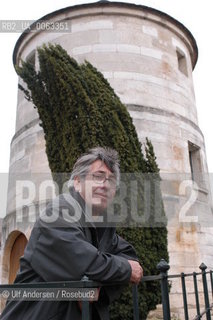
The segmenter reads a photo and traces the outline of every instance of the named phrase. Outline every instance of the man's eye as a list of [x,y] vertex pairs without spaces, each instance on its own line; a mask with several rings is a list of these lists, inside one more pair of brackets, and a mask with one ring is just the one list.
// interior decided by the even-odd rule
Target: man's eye
[[105,175],[99,174],[95,174],[92,176],[96,179],[100,179],[99,180],[105,179]]

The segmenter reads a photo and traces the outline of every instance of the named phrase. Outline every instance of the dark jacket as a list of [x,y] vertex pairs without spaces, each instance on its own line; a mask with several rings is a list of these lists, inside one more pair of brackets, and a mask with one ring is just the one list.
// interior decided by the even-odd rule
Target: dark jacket
[[[72,190],[71,194],[61,195],[54,200],[50,202],[45,211],[37,221],[32,231],[30,239],[27,245],[23,256],[20,261],[20,268],[15,281],[17,283],[30,283],[81,280],[85,274],[90,280],[102,282],[119,282],[122,286],[111,287],[102,287],[99,300],[93,303],[91,307],[95,310],[96,316],[91,320],[108,320],[109,316],[108,307],[111,301],[119,296],[121,287],[129,282],[131,274],[131,268],[127,259],[137,260],[137,257],[132,246],[116,234],[115,228],[104,228],[98,229],[91,223],[85,227],[85,203],[78,193]],[[74,301],[19,301],[10,300],[7,304],[0,318],[4,320],[77,320],[81,320],[81,312],[78,303]],[[74,212],[81,218],[76,221],[73,220]]]

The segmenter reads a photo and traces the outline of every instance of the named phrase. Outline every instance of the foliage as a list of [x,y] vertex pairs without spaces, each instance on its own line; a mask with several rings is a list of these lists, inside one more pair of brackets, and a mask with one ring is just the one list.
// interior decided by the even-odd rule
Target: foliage
[[[138,189],[136,202],[138,206],[139,217],[144,218],[145,206],[149,205],[149,213],[146,225],[142,224],[134,229],[134,224],[128,228],[120,228],[118,232],[135,246],[139,258],[143,265],[145,275],[156,274],[156,266],[162,257],[168,261],[167,242],[167,231],[165,225],[165,216],[161,199],[159,171],[151,142],[147,139],[145,145],[145,156],[142,151],[135,128],[127,110],[102,74],[88,62],[79,65],[74,59],[70,57],[64,49],[58,45],[49,45],[38,49],[39,64],[40,68],[37,72],[29,62],[22,62],[22,66],[17,68],[17,72],[27,85],[27,89],[22,86],[19,87],[25,94],[27,99],[32,101],[37,109],[44,132],[46,143],[46,152],[53,177],[61,187],[65,179],[56,173],[70,173],[77,158],[90,147],[99,146],[108,146],[114,148],[119,152],[121,168],[121,172],[126,173],[131,173],[131,176],[124,174],[123,179],[127,188],[126,206],[129,214],[127,218],[128,226],[131,219],[131,200],[128,196],[131,192],[132,188],[130,181],[134,178],[137,182]],[[159,284],[152,282],[139,286],[140,297],[139,301],[142,319],[146,318],[148,311],[155,308],[156,304],[160,302],[160,291]],[[112,307],[111,318],[115,320],[121,319],[126,320],[131,318],[131,289],[130,287]],[[160,217],[160,223],[156,224],[156,190],[158,195],[157,199],[158,217]],[[146,187],[148,184],[151,195],[148,202],[145,196]]]

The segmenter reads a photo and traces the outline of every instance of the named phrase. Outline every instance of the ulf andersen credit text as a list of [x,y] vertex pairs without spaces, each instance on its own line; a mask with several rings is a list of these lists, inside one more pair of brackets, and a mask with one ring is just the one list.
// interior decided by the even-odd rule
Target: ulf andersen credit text
[[4,289],[0,294],[3,298],[14,300],[34,300],[32,301],[39,300],[78,300],[93,301],[97,300],[98,296],[98,289],[96,288],[88,288],[90,289],[82,288],[71,288],[73,289],[67,288],[63,289],[55,288],[43,288],[37,289],[38,288],[34,289]]

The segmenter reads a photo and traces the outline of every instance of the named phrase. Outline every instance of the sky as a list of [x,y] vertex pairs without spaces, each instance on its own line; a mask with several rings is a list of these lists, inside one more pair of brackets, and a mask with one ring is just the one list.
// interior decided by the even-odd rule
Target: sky
[[[213,122],[212,117],[213,113],[211,109],[213,90],[212,80],[213,64],[213,42],[211,33],[213,29],[212,8],[212,0],[171,0],[131,0],[127,1],[123,0],[122,2],[126,2],[144,5],[160,10],[170,15],[185,25],[190,30],[197,42],[199,52],[198,61],[193,73],[193,77],[195,90],[199,124],[205,138],[206,149],[209,172],[213,172],[213,144],[211,140]],[[17,76],[14,69],[12,61],[12,55],[14,47],[20,33],[5,33],[0,31],[1,50],[0,51],[0,68],[1,72],[0,81],[0,102],[1,106],[0,129],[0,148],[1,152],[0,163],[0,173],[7,173],[9,169],[10,143],[15,131],[15,126],[17,99]],[[16,1],[12,0],[9,0],[0,2],[0,20],[36,20],[49,13],[62,8],[78,4],[94,2],[96,1],[68,0],[58,0],[44,1],[39,0],[35,1],[25,0]]]

